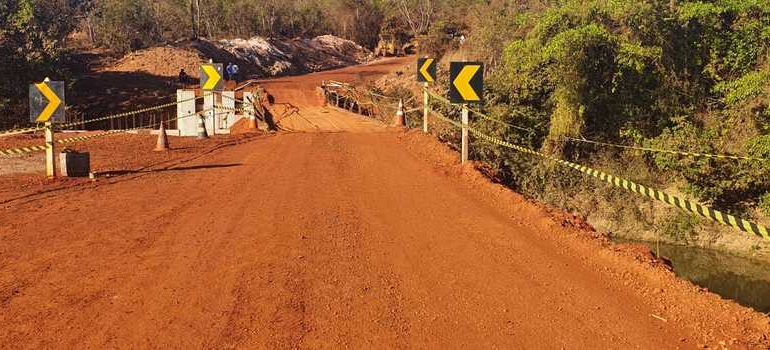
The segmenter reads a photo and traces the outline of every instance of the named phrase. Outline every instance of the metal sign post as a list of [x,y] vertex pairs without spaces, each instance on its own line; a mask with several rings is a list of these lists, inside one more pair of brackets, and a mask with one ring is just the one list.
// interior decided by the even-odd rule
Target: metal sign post
[[482,103],[483,99],[483,63],[477,62],[450,62],[450,69],[449,99],[451,103],[462,104],[462,133],[461,156],[461,161],[464,165],[468,160],[469,156],[469,103]]
[[428,133],[429,132],[428,125],[429,105],[428,82],[424,82],[423,89],[423,129],[424,133]]
[[47,77],[43,82],[29,85],[30,121],[33,123],[44,123],[45,127],[46,155],[46,176],[49,178],[55,178],[55,163],[56,165],[54,134],[54,122],[63,121],[65,116],[64,83],[60,81],[50,81]]
[[461,118],[462,125],[462,131],[461,154],[461,163],[464,164],[468,161],[469,151],[469,132],[468,128],[469,122],[469,110],[467,104],[462,104],[462,120]]
[[56,161],[55,152],[54,131],[52,122],[49,121],[45,123],[45,131],[46,153],[46,176],[49,178],[55,178],[55,165]]
[[436,74],[437,68],[435,59],[426,57],[418,59],[417,70],[417,81],[423,83],[423,131],[428,134],[428,125],[429,103],[428,87],[429,83],[434,82],[436,78]]

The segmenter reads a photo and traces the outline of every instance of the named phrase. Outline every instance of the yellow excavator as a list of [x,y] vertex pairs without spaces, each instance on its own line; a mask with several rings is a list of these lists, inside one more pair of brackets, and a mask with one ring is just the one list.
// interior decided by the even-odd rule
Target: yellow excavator
[[384,35],[380,35],[380,39],[374,51],[376,57],[385,57],[402,56],[413,52],[415,47],[414,43],[409,42],[403,43],[398,40],[392,35]]

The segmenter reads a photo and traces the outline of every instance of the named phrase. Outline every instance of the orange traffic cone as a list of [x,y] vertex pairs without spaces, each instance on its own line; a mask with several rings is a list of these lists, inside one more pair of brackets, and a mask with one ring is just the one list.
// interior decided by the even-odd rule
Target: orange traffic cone
[[168,151],[169,149],[169,144],[168,139],[163,122],[161,122],[159,130],[157,142],[154,151]]
[[258,128],[258,127],[255,115],[253,113],[249,115],[249,121],[248,128],[251,130],[257,130]]
[[406,125],[405,120],[404,111],[403,100],[399,100],[399,103],[395,119],[394,121],[395,127],[400,128],[405,128]]

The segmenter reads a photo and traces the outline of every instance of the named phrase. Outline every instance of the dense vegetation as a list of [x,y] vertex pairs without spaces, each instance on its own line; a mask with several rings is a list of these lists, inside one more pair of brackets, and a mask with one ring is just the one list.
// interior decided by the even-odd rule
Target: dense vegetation
[[426,31],[434,12],[434,0],[276,0],[95,0],[84,9],[92,39],[98,44],[122,51],[132,50],[161,42],[193,37],[217,38],[222,37],[248,37],[256,35],[272,37],[310,37],[325,34],[333,34],[353,40],[370,48],[377,44],[381,26],[401,34],[416,34]]
[[0,76],[4,77],[0,89],[0,128],[9,127],[28,118],[24,117],[28,84],[33,81],[39,81],[46,76],[57,77],[60,72],[55,68],[61,66],[62,58],[61,49],[67,36],[75,27],[75,14],[74,7],[55,1],[12,0],[0,2]]
[[[770,60],[770,2],[765,0],[661,1],[611,0],[597,1],[566,0],[526,7],[508,2],[477,5],[464,20],[473,24],[465,52],[488,63],[486,110],[498,118],[534,130],[529,133],[478,120],[479,125],[501,138],[671,191],[679,191],[722,210],[744,216],[770,215],[770,162],[697,158],[625,150],[569,141],[567,137],[588,139],[618,144],[710,153],[743,155],[770,159]],[[491,164],[499,180],[531,196],[596,217],[603,215],[613,222],[642,221],[642,230],[659,230],[678,239],[693,239],[698,221],[678,212],[662,211],[657,220],[650,220],[649,205],[633,196],[586,179],[580,175],[495,146],[476,145],[476,157]]]

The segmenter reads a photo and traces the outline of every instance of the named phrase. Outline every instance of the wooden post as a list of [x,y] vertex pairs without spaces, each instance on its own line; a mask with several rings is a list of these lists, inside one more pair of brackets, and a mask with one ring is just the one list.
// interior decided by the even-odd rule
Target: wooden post
[[424,82],[423,89],[423,129],[424,133],[429,133],[428,126],[429,103],[428,85],[428,82]]
[[46,174],[48,178],[55,178],[55,147],[54,136],[53,123],[49,121],[45,123],[45,130],[46,152]]
[[461,163],[464,164],[468,161],[469,147],[469,132],[468,128],[469,120],[469,112],[467,104],[462,104],[462,138],[461,159]]

